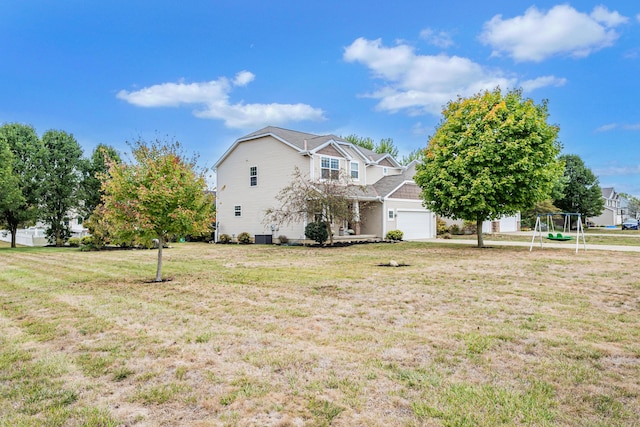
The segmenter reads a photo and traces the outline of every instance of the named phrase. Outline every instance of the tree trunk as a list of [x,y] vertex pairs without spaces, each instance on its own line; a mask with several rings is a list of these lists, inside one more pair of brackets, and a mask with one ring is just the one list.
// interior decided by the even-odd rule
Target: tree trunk
[[158,238],[158,251],[157,268],[155,281],[157,282],[161,282],[162,280],[162,253],[164,242],[163,237],[161,234]]
[[11,248],[16,248],[16,240],[17,228],[17,224],[10,224],[11,240]]
[[327,221],[325,223],[327,228],[328,236],[330,244],[331,245],[333,245],[333,235],[331,226],[331,222]]
[[484,247],[483,238],[482,228],[483,220],[481,219],[477,219],[476,221],[477,235],[477,246],[478,248],[482,248]]

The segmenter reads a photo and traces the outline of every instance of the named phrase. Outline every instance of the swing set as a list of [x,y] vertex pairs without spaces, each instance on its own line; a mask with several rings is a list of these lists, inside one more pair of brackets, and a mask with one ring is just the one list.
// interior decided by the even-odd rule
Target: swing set
[[[575,237],[576,245],[576,252],[578,254],[580,237],[582,238],[584,249],[586,252],[586,246],[585,235],[580,213],[548,213],[546,214],[538,214],[537,217],[533,237],[531,242],[530,251],[531,252],[537,236],[539,236],[540,246],[542,249],[544,240],[559,241],[567,241],[574,240],[574,237],[570,235],[571,233],[572,218],[575,217],[575,227],[576,233]],[[563,216],[563,229],[562,233],[555,231],[554,217]],[[547,233],[545,236],[542,229],[543,227],[543,222],[542,217],[545,217],[545,220]]]

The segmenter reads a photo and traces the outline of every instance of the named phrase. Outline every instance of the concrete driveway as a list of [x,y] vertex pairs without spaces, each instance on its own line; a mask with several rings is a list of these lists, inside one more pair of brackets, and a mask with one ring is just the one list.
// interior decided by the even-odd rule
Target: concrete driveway
[[[640,252],[640,235],[638,235],[638,245],[611,245],[589,244],[586,236],[586,250],[601,250],[610,251],[633,252]],[[541,246],[539,236],[533,244],[532,250],[540,250],[546,248],[560,248],[576,251],[576,244],[575,240],[560,243],[556,242],[551,242],[544,238]],[[509,241],[501,241],[491,240],[491,236],[484,237],[484,246],[512,246],[531,247],[531,239],[527,242]],[[420,241],[477,246],[477,239],[441,239],[426,239]],[[527,235],[529,239],[533,238],[532,232],[518,232],[517,235]],[[579,251],[585,250],[585,246],[581,239],[578,248]],[[611,236],[611,234],[602,234],[606,236]]]

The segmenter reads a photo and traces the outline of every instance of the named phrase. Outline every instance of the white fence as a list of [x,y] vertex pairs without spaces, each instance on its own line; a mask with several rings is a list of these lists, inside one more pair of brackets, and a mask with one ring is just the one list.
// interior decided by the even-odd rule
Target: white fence
[[[46,246],[48,243],[47,239],[45,235],[45,230],[42,228],[31,228],[27,229],[21,229],[17,230],[16,235],[16,244],[26,246]],[[0,230],[0,241],[11,242],[11,232],[7,230]]]

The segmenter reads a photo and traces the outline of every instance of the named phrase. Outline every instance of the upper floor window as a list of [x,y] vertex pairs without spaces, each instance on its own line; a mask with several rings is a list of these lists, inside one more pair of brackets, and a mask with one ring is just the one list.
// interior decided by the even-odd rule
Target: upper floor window
[[321,178],[324,179],[336,180],[339,179],[339,159],[326,157],[321,157]]
[[385,175],[385,177],[388,173],[388,169],[387,167],[383,167],[383,175]]
[[257,186],[257,168],[255,165],[254,167],[250,167],[250,186]]
[[350,170],[351,178],[354,180],[359,180],[359,163],[357,162],[351,162],[351,172]]
[[234,216],[237,217],[241,217],[242,215],[242,207],[240,205],[236,205],[235,207],[234,205]]

